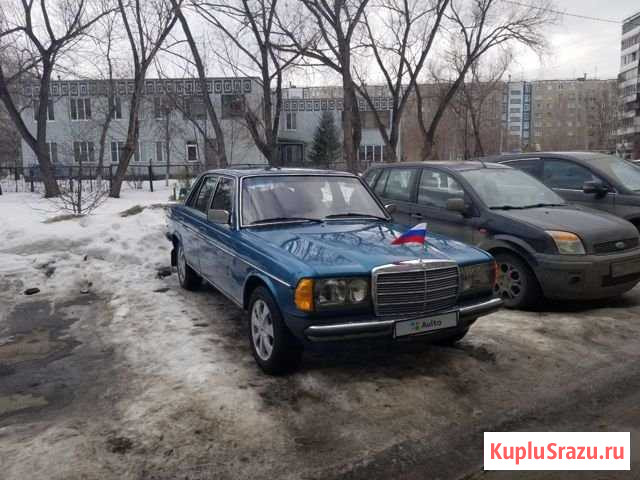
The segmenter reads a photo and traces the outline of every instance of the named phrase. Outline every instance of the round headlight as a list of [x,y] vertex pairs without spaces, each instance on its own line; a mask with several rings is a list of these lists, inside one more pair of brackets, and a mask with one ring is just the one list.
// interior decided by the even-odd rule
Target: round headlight
[[366,280],[362,279],[355,279],[349,281],[348,285],[349,299],[350,303],[360,303],[364,301],[367,297],[368,291],[368,284]]
[[341,304],[345,302],[347,294],[346,282],[343,280],[331,279],[322,282],[319,286],[318,297],[318,304],[322,305]]

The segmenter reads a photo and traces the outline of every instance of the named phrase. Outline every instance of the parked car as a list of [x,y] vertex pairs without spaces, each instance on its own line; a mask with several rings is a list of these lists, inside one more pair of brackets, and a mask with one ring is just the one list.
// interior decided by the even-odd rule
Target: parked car
[[314,342],[380,337],[399,340],[422,334],[426,340],[452,342],[462,338],[476,319],[499,308],[502,302],[493,296],[495,264],[488,253],[439,235],[430,235],[427,245],[391,245],[392,241],[404,230],[392,222],[386,209],[358,176],[346,173],[299,169],[229,169],[209,171],[198,178],[184,204],[171,207],[168,212],[168,239],[173,243],[172,264],[177,266],[180,284],[187,289],[196,288],[203,279],[248,312],[250,344],[256,361],[264,371],[274,374],[289,370],[298,364],[304,347]]
[[506,307],[523,308],[533,306],[541,295],[557,299],[594,299],[619,295],[633,288],[640,279],[640,253],[638,232],[632,224],[615,216],[576,206],[568,206],[562,198],[530,175],[505,165],[477,162],[428,162],[379,165],[368,170],[364,177],[382,201],[396,204],[395,221],[409,224],[426,220],[430,230],[479,247],[491,253],[499,264],[495,293],[503,299]]
[[640,230],[640,166],[615,156],[588,152],[541,152],[525,154],[505,155],[490,159],[525,171],[538,179],[558,193],[569,203],[583,205],[610,213],[628,220]]

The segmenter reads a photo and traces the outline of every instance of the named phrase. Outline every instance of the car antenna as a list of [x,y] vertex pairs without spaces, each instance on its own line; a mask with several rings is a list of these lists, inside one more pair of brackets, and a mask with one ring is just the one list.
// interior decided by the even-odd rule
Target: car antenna
[[478,160],[481,164],[484,169],[488,168],[485,163],[483,159],[481,158],[483,157],[479,157]]

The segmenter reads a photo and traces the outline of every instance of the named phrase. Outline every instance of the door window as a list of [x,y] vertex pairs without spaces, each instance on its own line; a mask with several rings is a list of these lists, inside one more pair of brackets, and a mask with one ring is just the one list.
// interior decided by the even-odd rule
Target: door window
[[390,170],[383,196],[389,199],[401,201],[411,201],[411,191],[415,183],[415,179],[419,169],[413,168],[410,169],[394,168]]
[[543,180],[546,185],[552,188],[582,190],[583,184],[587,181],[597,180],[591,172],[586,168],[571,161],[550,159],[544,161],[544,167]]
[[443,172],[427,168],[424,168],[422,173],[418,189],[418,203],[429,206],[440,208],[446,208],[447,201],[452,198],[464,198],[464,191],[458,182],[451,176]]
[[217,181],[217,177],[209,176],[211,177],[206,177],[201,186],[195,201],[193,208],[194,208],[206,214],[208,205],[212,194],[215,189]]
[[232,214],[233,207],[234,180],[229,178],[222,178],[220,181],[213,199],[211,209],[224,210]]
[[389,175],[390,169],[385,169],[380,176],[376,184],[374,191],[376,194],[381,195],[383,194]]
[[538,179],[542,178],[542,163],[541,159],[528,159],[524,160],[520,160],[508,162],[504,162],[508,165],[528,173]]
[[364,179],[368,185],[372,188],[373,188],[376,179],[377,179],[379,175],[381,170],[375,169],[377,170],[371,170],[364,175]]

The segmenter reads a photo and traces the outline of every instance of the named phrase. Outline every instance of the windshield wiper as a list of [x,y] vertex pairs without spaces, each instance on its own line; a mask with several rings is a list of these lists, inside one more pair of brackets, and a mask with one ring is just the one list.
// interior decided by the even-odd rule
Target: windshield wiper
[[382,220],[387,220],[387,218],[382,217],[374,215],[362,213],[349,212],[345,213],[327,215],[324,219],[331,219],[348,218],[355,217],[362,218],[366,218]]
[[491,210],[518,210],[535,208],[550,207],[562,206],[566,206],[566,204],[542,203],[529,205],[519,206],[514,206],[510,205],[494,206],[490,207]]
[[566,204],[543,203],[539,203],[537,204],[527,205],[520,208],[525,209],[533,208],[552,207],[557,207],[566,206]]
[[510,210],[521,209],[524,207],[505,205],[501,205],[503,206],[491,206],[490,209],[493,210]]
[[323,223],[322,219],[315,218],[297,217],[272,217],[274,218],[260,219],[249,224],[252,225],[257,225],[269,223],[306,222]]

